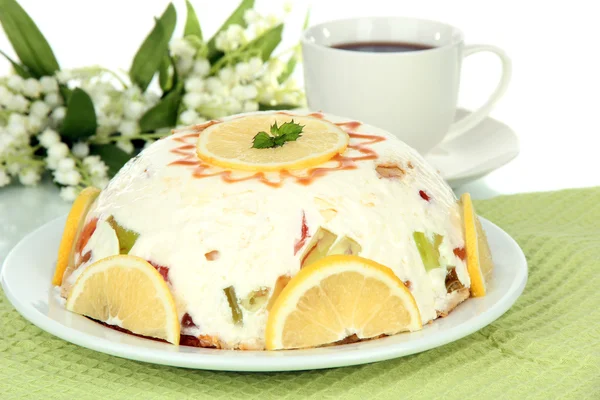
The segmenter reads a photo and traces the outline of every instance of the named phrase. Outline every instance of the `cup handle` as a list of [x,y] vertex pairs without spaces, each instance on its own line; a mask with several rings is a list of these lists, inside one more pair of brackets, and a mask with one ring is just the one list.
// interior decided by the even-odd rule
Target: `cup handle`
[[501,78],[495,90],[486,102],[478,109],[474,111],[469,115],[452,124],[447,134],[442,141],[442,143],[450,141],[460,136],[481,122],[491,111],[496,102],[503,96],[510,82],[512,71],[512,63],[510,59],[504,51],[497,47],[489,45],[469,45],[464,47],[463,52],[463,58],[479,52],[490,52],[498,56],[502,63],[502,73]]

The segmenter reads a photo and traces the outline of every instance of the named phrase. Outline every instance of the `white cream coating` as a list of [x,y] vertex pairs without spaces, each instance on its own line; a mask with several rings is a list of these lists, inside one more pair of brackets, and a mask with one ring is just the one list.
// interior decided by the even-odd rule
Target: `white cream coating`
[[[103,220],[113,215],[119,224],[140,234],[130,253],[169,268],[169,280],[178,304],[180,318],[187,311],[203,334],[218,337],[226,347],[246,346],[262,348],[267,313],[264,309],[254,313],[243,310],[243,326],[234,325],[223,288],[233,286],[239,299],[262,287],[272,288],[279,275],[295,275],[299,269],[302,250],[294,255],[294,246],[301,234],[303,212],[311,235],[321,226],[340,236],[346,235],[362,245],[361,256],[388,266],[402,281],[409,281],[424,323],[436,318],[436,310],[443,310],[449,299],[445,285],[446,265],[455,266],[458,278],[466,287],[470,285],[465,263],[453,254],[453,249],[464,246],[459,210],[453,193],[437,172],[412,149],[392,135],[364,124],[354,132],[384,136],[386,140],[368,146],[378,153],[379,159],[356,162],[356,169],[331,172],[306,186],[289,179],[276,189],[254,180],[227,183],[219,176],[195,179],[190,169],[182,166],[166,166],[180,157],[169,151],[181,144],[173,140],[185,133],[177,133],[152,145],[124,167],[101,194],[88,219],[98,217]],[[412,237],[414,230],[444,235],[440,250],[443,267],[426,273]],[[381,178],[376,171],[376,165],[398,163],[407,174],[400,179]],[[218,260],[208,261],[204,255],[215,250],[219,252]],[[432,199],[428,203],[418,194],[423,189]],[[343,122],[348,120],[325,115],[331,122]],[[414,168],[405,167],[410,160]],[[320,213],[328,209],[336,211]]]

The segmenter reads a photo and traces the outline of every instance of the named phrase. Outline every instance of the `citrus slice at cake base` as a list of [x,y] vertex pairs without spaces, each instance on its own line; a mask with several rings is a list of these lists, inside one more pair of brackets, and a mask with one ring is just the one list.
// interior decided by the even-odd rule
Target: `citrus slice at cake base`
[[59,248],[55,272],[52,281],[52,285],[61,285],[64,273],[72,259],[78,239],[83,229],[86,216],[90,208],[100,193],[99,189],[92,187],[88,187],[81,192],[74,202],[68,215]]
[[485,232],[482,227],[469,194],[465,192],[461,197],[460,202],[463,219],[465,239],[465,246],[467,261],[467,267],[471,282],[470,290],[473,297],[481,297],[486,295],[486,282],[489,282],[493,268],[493,262],[490,247]]
[[78,278],[67,299],[66,308],[71,311],[111,325],[115,325],[140,335],[162,339],[177,345],[180,339],[180,325],[174,300],[170,291],[162,276],[151,264],[140,258],[127,255],[117,255],[100,260],[87,267]]
[[[249,171],[264,171],[296,170],[312,167],[323,163],[344,152],[349,142],[349,137],[347,133],[335,124],[314,117],[292,116],[281,114],[255,115],[244,116],[215,124],[205,129],[199,136],[197,144],[197,156],[207,163],[224,168]],[[296,124],[303,126],[302,134],[295,140],[287,142],[280,146],[271,148],[253,148],[253,138],[260,132],[269,132],[272,125],[276,123],[281,126],[292,121]]]
[[267,350],[289,349],[315,347],[336,342],[353,335],[362,339],[394,334],[404,331],[414,331],[422,328],[420,313],[412,295],[403,283],[390,269],[371,260],[351,255],[332,255],[324,258],[302,269],[288,284],[277,299],[269,314],[265,338]]

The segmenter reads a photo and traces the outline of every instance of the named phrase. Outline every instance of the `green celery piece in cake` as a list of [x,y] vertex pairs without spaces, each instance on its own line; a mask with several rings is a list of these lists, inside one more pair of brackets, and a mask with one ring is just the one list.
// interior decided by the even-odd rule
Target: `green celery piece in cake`
[[111,227],[115,230],[119,243],[120,250],[120,254],[128,254],[135,243],[139,237],[139,233],[125,228],[118,223],[112,215],[107,220],[107,221]]
[[439,247],[443,240],[443,236],[438,234],[434,234],[433,242],[429,240],[423,232],[414,231],[413,236],[414,240],[426,270],[427,271],[441,267],[439,260],[440,256]]

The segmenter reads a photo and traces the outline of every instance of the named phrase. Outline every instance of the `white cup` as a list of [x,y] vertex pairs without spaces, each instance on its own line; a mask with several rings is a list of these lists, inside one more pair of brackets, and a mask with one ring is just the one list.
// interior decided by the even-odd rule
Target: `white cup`
[[[439,22],[399,17],[361,17],[323,23],[309,28],[302,35],[305,86],[309,108],[360,120],[389,131],[423,154],[442,142],[453,139],[471,129],[487,116],[495,104],[505,92],[511,77],[511,61],[504,51],[496,47],[487,45],[464,45],[462,32],[456,28]],[[463,119],[453,123],[457,105],[462,58],[478,52],[490,52],[496,54],[502,62],[502,76],[494,92],[482,106]],[[431,46],[431,49],[406,52],[368,52],[337,49],[330,46],[359,42],[399,42]]]

